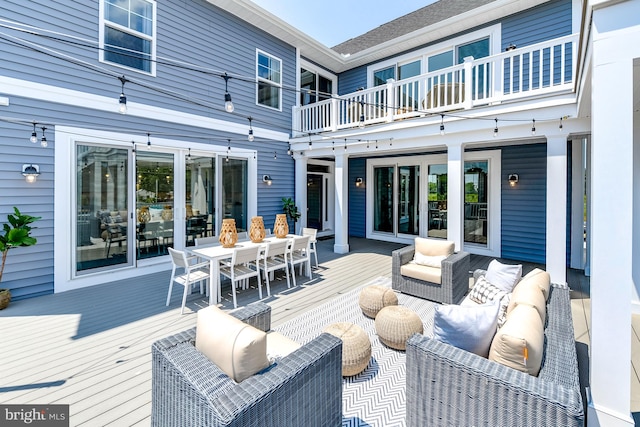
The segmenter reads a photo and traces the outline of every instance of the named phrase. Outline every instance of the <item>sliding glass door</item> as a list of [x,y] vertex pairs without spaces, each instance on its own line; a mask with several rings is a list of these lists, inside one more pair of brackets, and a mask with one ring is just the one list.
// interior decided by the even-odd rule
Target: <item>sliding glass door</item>
[[373,194],[373,232],[388,233],[394,236],[405,235],[415,236],[420,234],[420,165],[396,165],[389,166],[374,166],[373,171],[373,181],[374,185]]
[[133,261],[131,247],[135,228],[129,204],[131,193],[129,170],[130,150],[105,146],[77,144],[76,149],[76,213],[75,224],[76,246],[75,256],[77,273],[100,269],[132,265]]

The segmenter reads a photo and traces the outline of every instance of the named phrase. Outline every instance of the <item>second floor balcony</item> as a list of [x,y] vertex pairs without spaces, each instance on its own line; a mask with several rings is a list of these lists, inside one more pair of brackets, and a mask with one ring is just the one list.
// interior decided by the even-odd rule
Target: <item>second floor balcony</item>
[[293,121],[294,137],[311,133],[326,132],[375,124],[385,123],[432,114],[442,114],[539,96],[547,96],[573,90],[577,41],[577,35],[571,35],[477,59],[469,57],[461,64],[398,81],[388,80],[386,84],[331,98],[304,106],[293,108]]

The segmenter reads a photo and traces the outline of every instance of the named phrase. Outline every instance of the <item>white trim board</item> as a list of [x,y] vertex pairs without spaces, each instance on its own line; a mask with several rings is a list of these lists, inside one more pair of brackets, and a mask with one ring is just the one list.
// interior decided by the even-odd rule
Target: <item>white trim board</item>
[[[77,106],[108,112],[117,112],[117,106],[115,98],[101,96],[83,92],[13,78],[0,75],[0,86],[5,94],[61,104]],[[207,117],[128,101],[127,105],[128,109],[127,116],[150,118],[161,121],[238,134],[245,136],[250,128],[246,125]],[[290,134],[253,126],[254,134],[262,138],[280,141],[287,141]]]

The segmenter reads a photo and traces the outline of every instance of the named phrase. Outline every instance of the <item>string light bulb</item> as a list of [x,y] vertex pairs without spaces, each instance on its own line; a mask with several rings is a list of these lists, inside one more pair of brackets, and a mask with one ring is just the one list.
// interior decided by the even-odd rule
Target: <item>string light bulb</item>
[[255,138],[254,139],[254,135],[252,127],[252,117],[248,117],[249,123],[248,142],[253,142]]
[[41,129],[42,129],[42,137],[40,141],[41,145],[41,147],[45,148],[49,145],[48,144],[45,134],[45,131],[47,128],[43,126]]
[[127,99],[124,93],[124,86],[127,81],[129,81],[125,78],[124,74],[123,76],[117,78],[121,81],[122,86],[121,93],[119,97],[119,107],[118,112],[121,114],[126,114],[127,112]]
[[535,136],[536,134],[535,119],[533,119],[532,123],[533,123],[532,125],[531,134]]
[[151,150],[150,133],[147,133],[148,138],[147,145],[147,150]]
[[444,114],[441,114],[440,134],[441,135],[445,135],[445,127],[443,122],[444,118]]
[[498,120],[499,119],[495,118],[495,126],[494,130],[493,135],[494,138],[498,136]]
[[274,151],[274,158],[273,156],[274,160],[277,160],[277,153],[278,152]]
[[38,141],[36,129],[36,124],[34,121],[33,126],[33,131],[30,138],[30,142],[33,143],[37,143]]
[[225,97],[224,95],[225,103],[225,109],[228,113],[232,113],[234,110],[234,106],[232,101],[231,96],[228,91],[228,81],[231,77],[226,74],[228,73],[225,73],[223,77],[225,81]]
[[562,120],[563,122],[563,117],[561,117],[560,120],[559,129],[563,129],[563,125]]

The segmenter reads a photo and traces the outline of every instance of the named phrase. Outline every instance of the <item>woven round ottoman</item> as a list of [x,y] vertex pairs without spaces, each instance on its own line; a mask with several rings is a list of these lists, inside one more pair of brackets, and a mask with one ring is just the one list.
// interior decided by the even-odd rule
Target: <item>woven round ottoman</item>
[[389,347],[399,350],[405,350],[408,338],[415,333],[423,333],[423,325],[421,320],[417,314],[407,307],[401,306],[387,306],[380,310],[375,319],[375,328],[381,342]]
[[379,311],[384,307],[398,304],[398,300],[397,296],[393,290],[384,286],[374,285],[365,287],[360,293],[359,298],[359,305],[365,315],[371,318],[375,318]]
[[342,350],[342,376],[351,376],[356,375],[363,371],[368,366],[371,356],[371,344],[369,338],[366,333],[360,326],[347,322],[339,322],[327,326],[324,331],[341,339],[343,343]]

